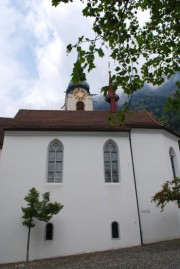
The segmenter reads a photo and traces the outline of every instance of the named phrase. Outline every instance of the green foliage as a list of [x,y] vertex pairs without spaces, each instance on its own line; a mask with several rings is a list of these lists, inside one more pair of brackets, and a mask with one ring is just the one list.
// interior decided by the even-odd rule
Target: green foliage
[[22,207],[22,209],[23,213],[24,213],[22,218],[24,219],[23,224],[24,225],[30,228],[34,227],[35,225],[33,219],[37,217],[37,206],[39,202],[39,193],[35,190],[37,189],[33,188],[29,191],[29,193],[24,199],[27,203],[27,207]]
[[[161,85],[164,81],[165,77],[169,78],[174,74],[180,70],[180,48],[179,44],[180,32],[179,16],[180,4],[180,0],[136,0],[132,1],[124,0],[86,0],[79,0],[86,5],[82,10],[83,16],[94,18],[92,27],[95,33],[95,38],[91,39],[83,36],[79,38],[76,44],[66,46],[69,53],[74,47],[79,54],[79,59],[83,69],[92,70],[95,66],[94,61],[95,57],[104,57],[105,50],[108,46],[110,53],[110,57],[116,62],[115,74],[113,77],[113,83],[119,87],[121,87],[126,94],[130,94],[143,87],[145,81],[155,85]],[[137,15],[140,12],[149,11],[149,19],[141,26]],[[168,106],[176,106],[178,109],[180,101],[179,95],[175,95],[173,100],[171,100]],[[53,6],[63,3],[69,3],[74,0],[51,0]],[[83,45],[84,43],[88,44],[85,50]],[[143,62],[141,66],[139,64],[143,56]],[[76,72],[76,66],[73,72],[74,76]]]
[[59,212],[63,207],[64,206],[59,203],[55,202],[54,203],[50,202],[50,193],[46,191],[43,195],[42,201],[40,201],[39,196],[39,192],[34,188],[32,188],[27,195],[24,199],[27,203],[27,207],[22,207],[23,214],[22,218],[24,219],[22,223],[24,225],[28,227],[27,251],[26,257],[26,260],[28,263],[29,259],[29,250],[30,236],[31,228],[35,227],[34,219],[38,219],[40,221],[48,222],[52,217],[54,215],[59,213]]
[[81,81],[87,80],[86,79],[86,77],[84,72],[83,71],[83,70],[81,66],[81,61],[80,63],[79,58],[74,65],[73,71],[72,74],[72,80],[74,84],[76,84],[80,82]]
[[68,2],[72,2],[74,0],[52,0],[52,6],[56,6],[55,7],[61,2],[68,3]]
[[176,177],[171,181],[167,181],[162,185],[162,189],[153,196],[151,201],[155,203],[157,207],[161,207],[161,211],[163,211],[166,204],[170,202],[170,201],[175,202],[180,208],[180,178]]
[[168,111],[163,109],[166,102],[166,97],[160,96],[155,95],[152,91],[152,93],[143,91],[136,94],[138,95],[133,97],[129,107],[132,110],[145,110],[151,113],[152,114],[161,122],[167,127],[173,130],[178,133],[180,133],[180,123],[179,125],[180,119],[180,110],[176,111],[174,108]]
[[47,192],[43,194],[43,197],[42,201],[37,204],[37,219],[40,221],[48,222],[52,217],[54,215],[58,214],[59,212],[63,207],[63,205],[59,204],[60,203],[54,202],[55,203],[50,202],[50,197],[49,199],[50,194],[51,193]]
[[110,114],[108,118],[108,120],[110,125],[114,125],[115,121],[114,115]]
[[111,126],[112,124],[112,127],[115,123],[117,118],[119,124],[122,125],[125,121],[126,116],[129,112],[128,104],[126,101],[123,106],[123,109],[119,110],[115,113],[111,113],[108,118],[108,120]]
[[171,110],[180,111],[180,90],[177,90],[171,98],[168,98],[167,102],[166,103],[166,107],[165,105],[166,110],[170,110],[169,111]]
[[24,199],[26,202],[27,200],[27,207],[22,207],[22,209],[23,213],[24,213],[22,218],[24,219],[23,224],[24,225],[30,228],[34,227],[35,226],[34,221],[34,219],[38,219],[40,221],[48,222],[52,217],[54,215],[59,213],[59,212],[63,207],[64,206],[59,203],[55,202],[54,203],[50,202],[50,197],[49,199],[50,193],[48,192],[45,193],[44,192],[42,201],[39,200],[39,194],[35,188],[32,188]]
[[107,96],[108,92],[109,86],[105,86],[101,88],[101,92],[103,93],[104,97]]

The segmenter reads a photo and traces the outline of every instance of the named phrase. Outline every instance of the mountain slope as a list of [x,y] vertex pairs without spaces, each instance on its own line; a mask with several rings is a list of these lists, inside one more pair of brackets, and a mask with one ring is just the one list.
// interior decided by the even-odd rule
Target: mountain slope
[[[169,97],[177,90],[176,81],[180,80],[180,73],[178,73],[162,85],[158,87],[154,88],[147,84],[141,89],[134,93],[130,101],[129,106],[131,110],[146,110],[153,114],[156,118],[160,120],[163,124],[177,132],[180,133],[180,111],[165,111],[164,106],[168,97]],[[94,110],[109,110],[109,104],[105,102],[103,96],[95,96],[94,99]],[[120,94],[120,99],[117,103],[117,109],[122,109],[124,102],[128,101],[128,97],[124,94]]]

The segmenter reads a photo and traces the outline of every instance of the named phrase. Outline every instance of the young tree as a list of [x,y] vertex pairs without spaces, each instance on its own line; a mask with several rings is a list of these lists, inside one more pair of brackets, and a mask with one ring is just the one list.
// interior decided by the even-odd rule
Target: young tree
[[[75,63],[73,71],[73,82],[86,79],[84,71],[79,75],[78,69],[81,63],[83,70],[87,69],[89,71],[95,68],[95,54],[99,57],[104,57],[106,47],[110,52],[110,56],[116,63],[115,74],[112,78],[113,84],[122,88],[126,94],[130,95],[143,86],[146,81],[154,85],[159,85],[163,83],[166,78],[170,78],[175,73],[180,71],[180,48],[179,44],[180,38],[180,25],[179,21],[180,11],[180,0],[85,0],[79,0],[85,4],[82,12],[85,17],[89,17],[94,18],[92,28],[95,34],[95,38],[93,39],[84,36],[80,37],[75,45],[68,44],[67,49],[69,53],[74,47],[77,51],[79,56],[79,62]],[[179,89],[173,98],[168,101],[167,108],[178,110],[180,109]],[[142,26],[138,18],[139,13],[146,11],[147,20]],[[76,2],[73,0],[51,0],[53,6],[57,6],[62,3]],[[83,46],[84,41],[89,45],[84,48]],[[180,82],[177,82],[178,86],[180,90]]]
[[162,185],[162,189],[153,196],[151,201],[155,203],[157,207],[161,207],[161,211],[163,211],[166,204],[170,202],[170,201],[175,202],[178,206],[180,209],[180,178],[176,177],[171,181],[167,181]]
[[24,225],[28,227],[27,251],[26,255],[26,259],[27,263],[29,260],[29,248],[30,238],[31,228],[35,227],[34,219],[38,219],[40,221],[48,222],[52,217],[54,215],[59,213],[59,212],[63,207],[64,206],[59,203],[55,202],[54,203],[50,202],[50,193],[48,192],[44,193],[43,196],[42,201],[40,201],[39,196],[39,192],[34,188],[32,188],[27,195],[24,199],[27,203],[27,207],[22,207],[23,214],[22,218],[24,219],[22,223]]

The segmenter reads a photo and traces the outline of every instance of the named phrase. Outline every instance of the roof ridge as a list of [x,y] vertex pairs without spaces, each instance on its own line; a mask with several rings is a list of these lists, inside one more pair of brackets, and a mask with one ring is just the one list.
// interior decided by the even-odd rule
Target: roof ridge
[[147,113],[154,122],[163,127],[165,126],[160,122],[160,121],[153,117],[153,116],[150,112],[146,111]]

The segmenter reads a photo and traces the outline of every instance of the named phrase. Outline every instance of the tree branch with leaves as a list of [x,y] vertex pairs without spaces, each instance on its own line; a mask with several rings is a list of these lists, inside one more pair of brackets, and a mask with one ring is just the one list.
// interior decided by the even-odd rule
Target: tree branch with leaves
[[[95,68],[95,57],[104,57],[106,48],[110,50],[110,56],[117,66],[114,71],[112,79],[113,84],[122,88],[126,94],[131,95],[137,90],[143,87],[145,82],[155,85],[160,85],[167,79],[176,73],[180,71],[180,15],[180,0],[85,0],[80,0],[85,6],[82,11],[83,16],[94,18],[92,28],[95,34],[94,40],[85,36],[79,37],[75,45],[69,44],[67,47],[68,54],[74,48],[78,51],[79,59],[83,69],[89,71]],[[167,108],[176,110],[180,109],[180,103],[179,94],[180,86],[178,82],[179,90],[169,102]],[[139,12],[145,12],[146,10],[149,14],[149,18],[142,26],[138,17]],[[62,3],[76,2],[73,0],[51,0],[53,6],[57,6]],[[79,78],[76,75],[77,66],[74,66],[73,75],[73,81],[77,82]],[[88,45],[86,50],[83,45],[85,41]],[[81,73],[82,79],[83,81],[86,73]]]
[[174,202],[180,209],[180,178],[176,177],[171,181],[167,181],[162,185],[162,189],[153,196],[151,201],[155,203],[157,207],[160,207],[161,209],[161,211],[163,211],[166,204],[170,202]]

